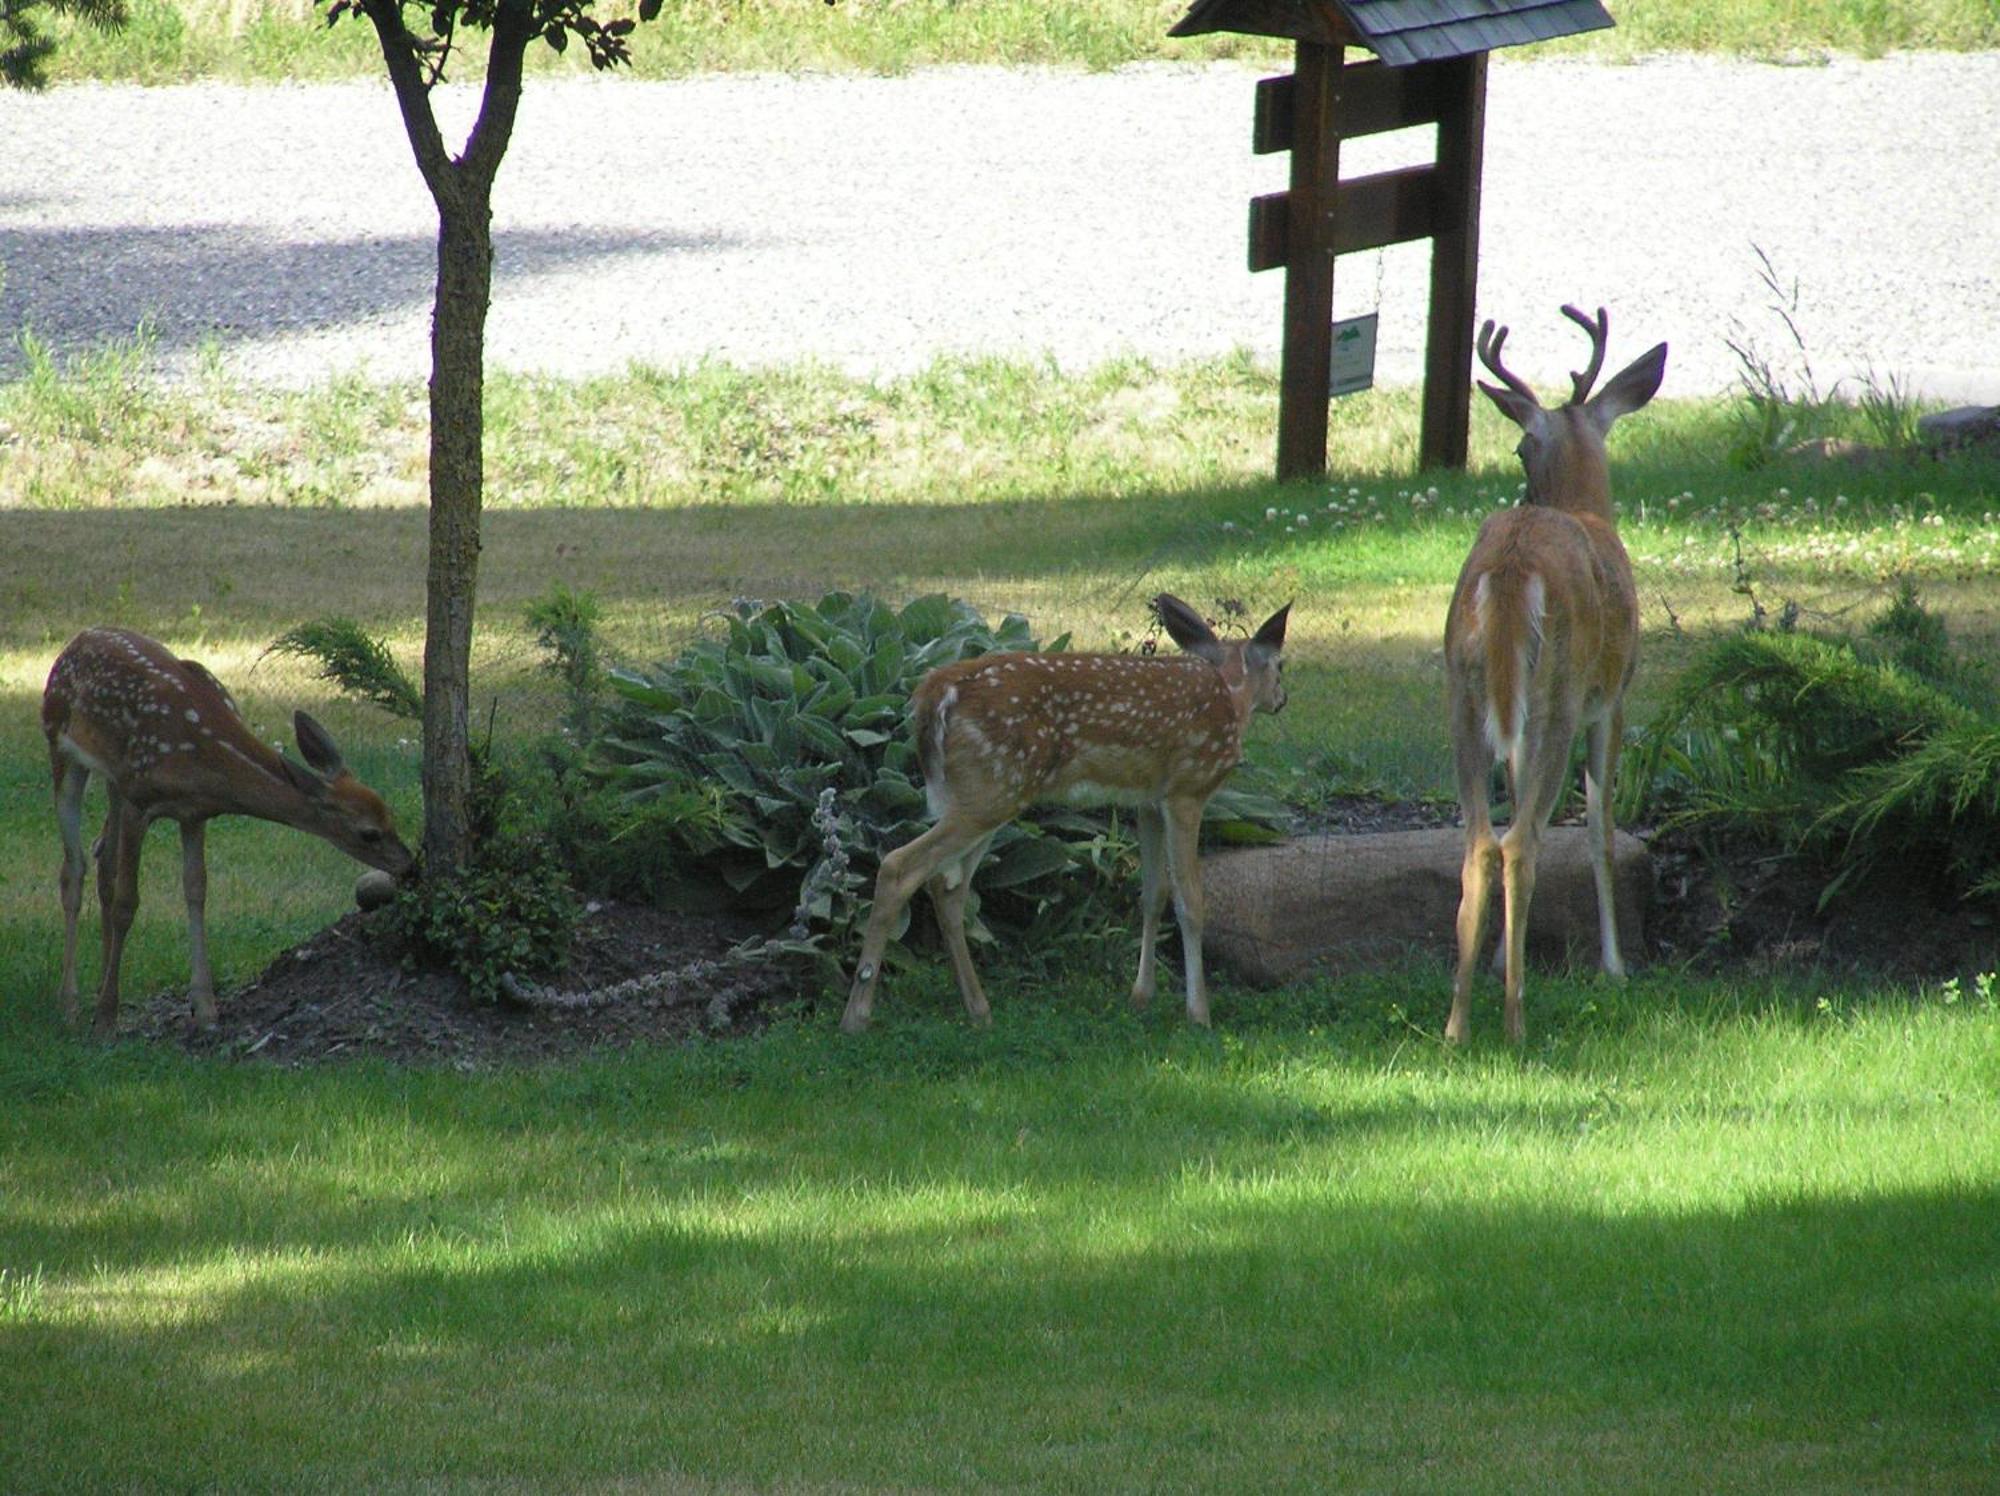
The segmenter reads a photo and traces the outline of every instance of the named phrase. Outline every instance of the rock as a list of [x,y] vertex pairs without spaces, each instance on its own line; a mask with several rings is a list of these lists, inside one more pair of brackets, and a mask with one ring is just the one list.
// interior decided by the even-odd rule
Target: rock
[[1829,464],[1838,463],[1864,468],[1897,460],[1902,454],[1890,449],[1871,445],[1843,437],[1821,437],[1804,441],[1786,449],[1783,455],[1789,459],[1820,462]]
[[1926,448],[1936,453],[1976,445],[2000,446],[2000,406],[1985,407],[1966,406],[1922,417],[1918,422],[1919,435]]
[[[1441,829],[1303,838],[1266,847],[1218,851],[1204,857],[1201,868],[1208,909],[1204,946],[1210,960],[1253,986],[1274,986],[1318,972],[1338,974],[1396,960],[1412,953],[1452,957],[1464,842],[1461,829]],[[1596,901],[1584,827],[1556,826],[1544,838],[1529,922],[1530,959],[1547,964],[1571,958],[1594,965],[1599,957]],[[1620,946],[1629,964],[1644,954],[1644,915],[1654,886],[1650,858],[1642,841],[1622,831],[1613,840]],[[1488,927],[1497,942],[1502,903],[1497,881]]]
[[397,886],[395,878],[388,873],[378,870],[369,870],[358,879],[354,891],[355,904],[362,910],[371,910],[384,906],[393,899]]

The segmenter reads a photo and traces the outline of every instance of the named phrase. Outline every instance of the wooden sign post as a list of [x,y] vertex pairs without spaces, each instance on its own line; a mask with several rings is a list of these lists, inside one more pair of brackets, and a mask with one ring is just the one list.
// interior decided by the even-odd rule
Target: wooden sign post
[[[1432,256],[1419,460],[1421,467],[1464,468],[1467,459],[1488,49],[1611,25],[1597,0],[1432,0],[1422,7],[1385,0],[1198,0],[1170,35],[1226,30],[1287,37],[1296,41],[1294,74],[1260,80],[1256,87],[1253,152],[1291,152],[1288,190],[1254,199],[1250,206],[1249,269],[1283,269],[1286,274],[1276,475],[1282,480],[1318,477],[1326,471],[1335,263],[1339,255],[1429,238]],[[1341,141],[1423,124],[1436,126],[1437,145],[1432,163],[1342,181],[1339,166]],[[1346,61],[1350,45],[1369,47],[1381,60]]]
[[[1255,271],[1282,267],[1286,273],[1277,472],[1282,480],[1325,472],[1335,257],[1423,238],[1434,240],[1419,464],[1462,469],[1466,460],[1475,298],[1486,59],[1483,54],[1397,69],[1378,62],[1343,64],[1343,47],[1301,41],[1294,75],[1263,80],[1257,85],[1253,151],[1291,151],[1290,188],[1251,203],[1249,265]],[[1434,163],[1342,181],[1338,165],[1342,140],[1433,122],[1439,129]]]

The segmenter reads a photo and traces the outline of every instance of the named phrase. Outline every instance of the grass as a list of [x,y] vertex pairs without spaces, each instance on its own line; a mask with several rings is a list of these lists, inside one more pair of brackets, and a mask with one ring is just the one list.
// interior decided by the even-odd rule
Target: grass
[[[1480,406],[1469,473],[1411,478],[1417,405],[1410,391],[1374,391],[1335,404],[1328,482],[1282,488],[1269,480],[1273,377],[1246,357],[1167,367],[1131,360],[1069,375],[1036,363],[957,359],[881,382],[812,367],[754,373],[716,363],[575,384],[500,376],[491,384],[482,646],[488,678],[509,702],[531,659],[521,608],[555,582],[599,594],[613,650],[643,657],[671,653],[702,614],[734,596],[814,596],[827,585],[954,593],[1096,646],[1137,638],[1149,592],[1165,586],[1201,602],[1236,596],[1266,610],[1294,597],[1293,668],[1328,684],[1256,734],[1280,756],[1336,742],[1396,792],[1435,793],[1448,781],[1442,746],[1429,733],[1441,687],[1436,640],[1449,587],[1481,516],[1517,491],[1509,427]],[[0,431],[14,434],[0,492],[21,545],[0,563],[0,661],[25,692],[68,633],[103,613],[242,661],[305,614],[311,597],[385,631],[411,665],[419,648],[423,406],[420,388],[343,383],[296,394],[209,380],[161,386],[133,350],[113,350],[0,387]],[[1823,623],[1886,600],[1891,580],[1908,573],[1975,648],[2000,634],[1987,577],[1996,555],[1994,464],[1973,461],[1866,469],[1775,461],[1743,471],[1715,457],[1739,445],[1740,406],[1721,400],[1660,405],[1614,440],[1626,540],[1639,566],[1649,651],[1638,708],[1702,632],[1790,604]],[[43,554],[70,556],[64,587],[51,585]],[[270,661],[263,679],[293,680]]]
[[120,1053],[10,1046],[0,1211],[0,1386],[13,1410],[0,1452],[41,1486],[677,1488],[1504,1489],[1969,1490],[1985,1485],[2000,1431],[1994,1412],[1997,1016],[1875,999],[1853,1014],[1817,1012],[1797,995],[1711,993],[1705,1011],[1676,982],[1643,982],[1606,1011],[1588,984],[1548,983],[1544,1051],[1526,1064],[1395,1037],[1400,983],[1294,992],[1212,1040],[1123,1017],[1108,986],[1007,1003],[991,1036],[906,1013],[867,1046],[841,1042],[821,1023],[742,1042],[538,1072],[465,1077],[356,1067],[293,1075]]
[[[1043,64],[1105,69],[1133,61],[1241,57],[1268,63],[1287,55],[1282,43],[1230,33],[1182,40],[1165,34],[1187,7],[1178,0],[988,0],[947,5],[881,0],[749,0],[669,0],[656,21],[640,27],[633,37],[634,75],[658,78],[722,70],[855,70],[892,73],[934,64]],[[373,75],[381,66],[370,28],[356,21],[325,28],[322,9],[303,0],[133,0],[131,25],[110,37],[83,25],[65,28],[52,77],[167,84],[201,77],[240,82]],[[1627,0],[1616,7],[1617,28],[1535,49],[1550,55],[1588,55],[1627,59],[1665,50],[1716,52],[1782,60],[1817,59],[1833,51],[1874,57],[1898,49],[1984,50],[2000,44],[2000,16],[1980,0]],[[545,71],[575,70],[585,63],[543,52],[537,62]],[[466,64],[454,76],[476,77],[478,68]]]
[[[758,1038],[471,1076],[360,1063],[292,1074],[70,1040],[55,1025],[54,844],[34,701],[54,650],[79,625],[108,618],[155,632],[214,665],[268,732],[305,704],[414,826],[417,759],[401,725],[338,701],[265,643],[305,615],[352,613],[416,662],[422,586],[419,391],[348,384],[297,395],[208,382],[164,388],[132,349],[0,387],[0,930],[0,1488],[844,1488],[1982,1490],[1999,1455],[2000,1280],[1990,1246],[2000,1195],[2000,1015],[1981,983],[1915,992],[1806,980],[1708,981],[1657,968],[1622,989],[1555,973],[1536,982],[1528,1054],[1502,1054],[1489,1005],[1469,1054],[1438,1044],[1447,975],[1434,962],[1271,994],[1219,991],[1217,1036],[1124,1011],[1124,941],[1047,991],[991,963],[996,1027],[967,1031],[944,969],[901,975],[865,1041],[837,1037],[831,1000]],[[645,371],[585,386],[497,382],[477,677],[504,736],[538,732],[554,713],[522,608],[556,581],[599,597],[614,653],[666,654],[728,596],[944,588],[1095,644],[1132,637],[1154,587],[1266,605],[1295,595],[1290,708],[1251,735],[1267,766],[1334,753],[1353,780],[1430,793],[1443,783],[1436,640],[1451,579],[1481,515],[1515,492],[1509,434],[1481,412],[1469,474],[1413,478],[1414,396],[1380,391],[1334,407],[1340,468],[1324,485],[1269,483],[1270,375],[1233,360],[1064,375],[1033,364],[951,363],[878,385],[812,369]],[[1906,570],[1964,639],[1992,640],[1994,466],[1965,460],[1913,468],[1728,467],[1739,410],[1710,401],[1655,406],[1613,437],[1615,474],[1646,602],[1641,712],[1691,641],[1788,597],[1824,616],[1867,606]],[[221,821],[211,834],[210,931],[225,988],[347,906],[354,865],[276,827]],[[185,980],[172,843],[158,835],[126,969],[130,993]]]

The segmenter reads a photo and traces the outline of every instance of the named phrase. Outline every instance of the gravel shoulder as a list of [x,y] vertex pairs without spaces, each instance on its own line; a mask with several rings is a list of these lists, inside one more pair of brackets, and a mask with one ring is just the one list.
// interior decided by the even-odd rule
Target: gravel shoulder
[[[902,78],[727,76],[672,82],[531,79],[496,199],[497,273],[488,352],[494,367],[580,376],[715,357],[753,365],[816,357],[859,372],[894,373],[949,352],[1046,356],[1073,367],[1131,354],[1163,359],[1277,349],[1282,276],[1244,268],[1246,200],[1282,186],[1283,158],[1250,154],[1253,69],[1151,65],[1094,75],[1044,70],[940,69]],[[2000,401],[2000,54],[1915,54],[1796,68],[1672,56],[1629,66],[1509,59],[1493,64],[1484,195],[1481,310],[1516,326],[1509,359],[1534,380],[1559,380],[1576,353],[1561,301],[1610,306],[1616,356],[1662,337],[1674,345],[1666,392],[1684,396],[1732,386],[1732,335],[1786,352],[1752,246],[1801,288],[1800,320],[1821,385],[1873,369],[1941,399]],[[425,375],[435,222],[385,84],[256,87],[84,87],[0,98],[0,379],[20,372],[22,327],[65,354],[118,338],[149,319],[168,372],[187,372],[209,345],[243,378],[306,385],[345,371],[412,380]],[[1414,246],[1342,260],[1338,311],[1381,309],[1380,380],[1418,379],[1428,255]],[[1349,174],[1424,158],[1427,131],[1350,146]],[[469,119],[470,94],[445,99],[448,118]]]

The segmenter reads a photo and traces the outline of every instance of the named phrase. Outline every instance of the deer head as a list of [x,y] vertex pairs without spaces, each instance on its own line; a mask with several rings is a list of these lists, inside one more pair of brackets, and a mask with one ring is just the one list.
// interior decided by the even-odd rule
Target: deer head
[[1584,371],[1572,373],[1571,399],[1553,410],[1543,407],[1527,383],[1505,367],[1501,354],[1509,331],[1487,319],[1478,335],[1477,348],[1481,363],[1502,382],[1498,386],[1479,380],[1479,387],[1523,433],[1517,449],[1527,476],[1527,501],[1610,518],[1609,475],[1604,439],[1617,419],[1647,404],[1663,380],[1667,346],[1663,341],[1620,371],[1594,397],[1590,392],[1604,361],[1608,332],[1608,314],[1600,307],[1594,319],[1565,304],[1562,313],[1581,327],[1591,339],[1591,357]]

